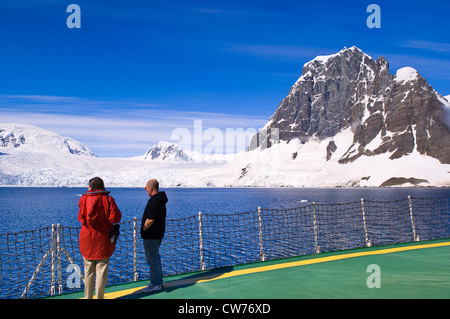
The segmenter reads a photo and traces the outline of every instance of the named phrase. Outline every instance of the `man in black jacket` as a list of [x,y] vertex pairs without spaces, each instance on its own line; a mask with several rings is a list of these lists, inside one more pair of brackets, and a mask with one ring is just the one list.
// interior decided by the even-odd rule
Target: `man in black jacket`
[[164,191],[159,192],[159,184],[156,179],[152,179],[147,182],[145,189],[150,197],[144,211],[141,226],[141,238],[143,239],[146,258],[150,267],[150,282],[148,286],[141,291],[146,292],[152,292],[161,290],[163,281],[161,264],[159,252],[159,248],[163,238],[165,230],[166,206],[168,199]]

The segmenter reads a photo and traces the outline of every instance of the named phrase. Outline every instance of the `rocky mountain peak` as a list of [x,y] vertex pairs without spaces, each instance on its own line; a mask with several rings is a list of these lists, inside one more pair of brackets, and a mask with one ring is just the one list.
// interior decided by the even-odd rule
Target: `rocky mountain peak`
[[144,156],[144,160],[163,161],[178,162],[192,162],[192,158],[184,152],[182,148],[178,145],[174,143],[170,143],[165,141],[160,141],[159,143],[153,146],[148,150]]
[[[390,73],[388,61],[381,55],[376,61],[355,46],[327,56],[319,56],[304,65],[301,76],[291,88],[287,97],[283,99],[265,127],[268,131],[279,129],[279,140],[288,142],[297,138],[304,144],[312,138],[321,140],[334,137],[345,128],[351,127],[354,133],[354,140],[352,145],[338,161],[342,164],[352,162],[362,156],[372,156],[389,152],[391,160],[410,154],[415,149],[421,154],[436,158],[442,163],[450,163],[450,129],[446,123],[443,104],[444,98],[432,89],[426,81],[415,69],[408,67],[399,69],[394,76]],[[273,142],[269,134],[257,134],[252,141],[250,150],[264,144],[270,147]],[[325,157],[331,159],[334,148],[331,144]]]

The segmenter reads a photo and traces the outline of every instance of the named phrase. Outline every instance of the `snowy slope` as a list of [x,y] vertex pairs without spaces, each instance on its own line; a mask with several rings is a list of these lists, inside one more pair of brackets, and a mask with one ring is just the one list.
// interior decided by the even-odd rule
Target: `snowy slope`
[[[443,165],[436,159],[421,154],[416,150],[410,155],[393,160],[389,158],[392,153],[387,153],[371,157],[362,157],[356,161],[343,165],[338,162],[345,152],[353,143],[353,133],[350,127],[338,133],[335,137],[323,140],[317,139],[304,144],[297,140],[293,140],[288,143],[282,142],[264,150],[259,150],[259,153],[247,154],[247,161],[243,160],[241,166],[246,168],[246,174],[237,181],[233,186],[262,186],[323,187],[358,187],[371,186],[378,187],[392,178],[397,177],[407,179],[423,180],[418,186],[450,186],[450,165]],[[332,139],[337,146],[337,150],[327,162],[326,156],[328,144]],[[405,183],[400,186],[417,186],[410,183]]]
[[0,123],[0,151],[6,152],[16,150],[33,153],[62,153],[89,156],[96,156],[88,148],[79,142],[70,138],[63,137],[53,132],[30,125],[9,123]]
[[15,186],[86,186],[88,180],[94,176],[101,176],[109,186],[126,187],[141,187],[150,177],[157,178],[167,186],[213,186],[214,176],[221,172],[221,164],[213,160],[211,165],[203,162],[187,164],[176,157],[182,155],[184,160],[191,161],[190,157],[182,152],[181,148],[176,144],[161,142],[150,149],[156,150],[156,156],[152,161],[149,157],[152,151],[143,156],[131,158],[98,158],[89,149],[79,142],[69,138],[63,137],[53,132],[30,125],[0,123],[0,185]]
[[448,111],[450,108],[450,95],[444,96],[441,95],[437,93],[438,98],[441,102],[447,109]]
[[176,186],[193,187],[225,187],[229,186],[272,187],[324,187],[347,186],[379,186],[392,177],[411,177],[427,180],[422,186],[450,186],[450,181],[446,172],[450,171],[450,165],[441,165],[438,160],[413,152],[410,156],[391,161],[388,154],[376,157],[367,157],[346,165],[339,164],[338,160],[353,141],[353,134],[349,128],[336,135],[333,139],[338,148],[330,160],[326,161],[327,147],[331,138],[323,140],[316,140],[303,144],[298,140],[282,142],[264,150],[259,149],[249,152],[243,152],[230,157],[228,162],[222,161],[179,163],[163,161],[149,161],[142,158],[100,158],[92,156],[79,156],[63,150],[56,150],[48,145],[39,146],[46,151],[32,151],[13,147],[1,148],[0,163],[0,185],[35,186],[86,186],[88,180],[94,176],[101,176],[109,187],[142,187],[149,178],[157,178],[164,187]]
[[419,76],[417,71],[413,68],[409,67],[404,67],[398,70],[397,71],[394,80],[394,81],[399,82],[407,82],[416,80],[418,77]]

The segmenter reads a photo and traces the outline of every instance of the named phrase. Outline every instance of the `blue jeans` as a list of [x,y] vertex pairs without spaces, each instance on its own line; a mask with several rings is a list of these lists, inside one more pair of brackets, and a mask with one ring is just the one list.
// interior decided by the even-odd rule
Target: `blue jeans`
[[146,258],[150,267],[150,283],[153,285],[161,285],[163,281],[162,272],[161,262],[159,253],[159,249],[162,239],[144,239],[143,241]]

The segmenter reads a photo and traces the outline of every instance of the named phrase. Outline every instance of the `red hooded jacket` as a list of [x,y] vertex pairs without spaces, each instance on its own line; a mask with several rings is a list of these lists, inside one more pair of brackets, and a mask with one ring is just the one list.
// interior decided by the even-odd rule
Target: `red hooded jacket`
[[100,191],[89,191],[82,196],[79,201],[79,210],[78,219],[82,225],[80,234],[79,245],[81,254],[88,260],[99,260],[109,258],[113,253],[115,249],[115,244],[110,243],[110,233],[113,223],[119,223],[121,219],[122,215],[113,198],[109,195],[110,191]]

